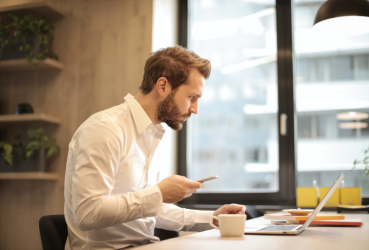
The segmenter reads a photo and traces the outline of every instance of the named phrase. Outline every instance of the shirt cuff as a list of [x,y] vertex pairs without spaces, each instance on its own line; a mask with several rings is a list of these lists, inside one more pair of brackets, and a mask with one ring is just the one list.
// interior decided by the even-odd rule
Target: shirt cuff
[[163,204],[163,199],[161,191],[157,185],[153,185],[153,186],[148,187],[140,191],[142,194],[143,205],[142,203],[143,210],[142,208],[143,213],[142,217],[148,217],[157,216],[163,214],[162,208]]
[[194,223],[209,223],[210,220],[214,213],[214,211],[196,211],[195,217],[194,219]]

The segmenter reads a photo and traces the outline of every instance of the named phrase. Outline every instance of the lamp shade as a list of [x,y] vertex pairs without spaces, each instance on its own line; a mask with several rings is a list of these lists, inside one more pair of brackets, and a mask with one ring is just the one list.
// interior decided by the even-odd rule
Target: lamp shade
[[321,6],[317,13],[314,21],[314,25],[313,30],[321,33],[347,36],[351,36],[364,34],[369,32],[369,0],[328,0]]

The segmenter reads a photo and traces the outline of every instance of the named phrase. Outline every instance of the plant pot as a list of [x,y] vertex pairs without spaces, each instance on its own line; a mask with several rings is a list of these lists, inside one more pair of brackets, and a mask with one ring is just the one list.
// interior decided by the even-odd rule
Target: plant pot
[[[8,46],[4,50],[0,59],[1,60],[22,59],[26,58],[26,56],[29,52],[20,51],[19,48],[24,45],[23,44],[22,42],[17,39],[13,36],[10,38],[12,45]],[[33,49],[33,55],[35,56],[39,53],[40,49],[40,45],[36,40],[34,36],[35,35],[29,34],[26,39],[27,43],[32,45]]]
[[45,149],[41,149],[37,151],[36,151],[25,161],[23,161],[20,157],[20,150],[18,149],[13,149],[13,162],[12,166],[8,166],[2,158],[0,158],[0,172],[46,172],[46,165],[47,161],[46,156],[46,151]]

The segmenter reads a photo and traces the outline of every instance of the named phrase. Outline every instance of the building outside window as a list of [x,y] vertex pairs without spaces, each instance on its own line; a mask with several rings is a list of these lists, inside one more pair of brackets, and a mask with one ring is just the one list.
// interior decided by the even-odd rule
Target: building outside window
[[[241,194],[266,193],[272,194],[282,191],[281,174],[282,164],[280,159],[281,152],[285,155],[290,153],[280,144],[279,107],[278,92],[283,84],[278,79],[278,69],[277,24],[277,10],[281,1],[263,0],[188,0],[188,20],[187,47],[212,62],[212,74],[205,84],[204,95],[199,102],[199,114],[188,120],[186,126],[186,173],[189,179],[197,180],[213,175],[220,175],[219,179],[207,183],[200,193],[237,193]],[[294,67],[293,83],[296,103],[286,103],[295,107],[295,119],[294,150],[290,156],[297,160],[295,166],[296,176],[289,176],[290,186],[312,186],[315,180],[319,186],[331,186],[341,171],[345,173],[345,186],[361,186],[363,197],[369,197],[369,180],[363,171],[350,171],[354,160],[362,158],[364,149],[369,148],[369,116],[360,120],[339,120],[339,114],[353,112],[369,114],[369,34],[347,38],[318,37],[312,31],[312,25],[317,11],[324,1],[310,0],[294,0],[291,14],[293,39]]]

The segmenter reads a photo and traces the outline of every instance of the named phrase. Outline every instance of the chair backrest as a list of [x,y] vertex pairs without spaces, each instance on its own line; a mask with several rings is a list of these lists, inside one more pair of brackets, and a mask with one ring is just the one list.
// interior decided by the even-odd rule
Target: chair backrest
[[250,219],[256,218],[264,215],[265,213],[265,211],[261,209],[257,208],[253,206],[246,206],[246,212],[245,212],[247,216],[247,220]]
[[39,227],[41,239],[43,250],[64,250],[66,241],[68,234],[68,230],[64,215],[50,215],[46,216],[42,216],[39,222]]
[[155,228],[154,233],[154,235],[160,239],[160,241],[161,241],[177,237],[179,236],[179,233],[174,231],[171,231],[163,229]]

